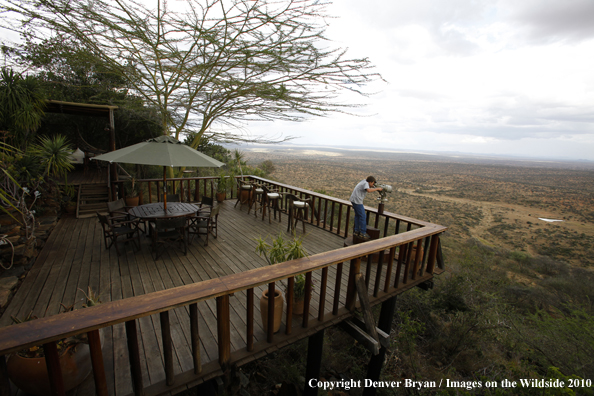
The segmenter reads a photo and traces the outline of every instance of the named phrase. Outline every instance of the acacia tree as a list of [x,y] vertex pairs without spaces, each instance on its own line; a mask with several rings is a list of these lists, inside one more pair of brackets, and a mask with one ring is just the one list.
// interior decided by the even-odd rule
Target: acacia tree
[[332,47],[324,36],[327,1],[321,0],[189,0],[169,3],[165,0],[149,0],[157,9],[145,6],[149,1],[115,0],[3,0],[0,8],[4,28],[14,28],[16,18],[23,23],[17,30],[40,40],[52,35],[79,42],[112,73],[123,78],[129,87],[160,112],[163,129],[178,139],[181,133],[196,132],[192,146],[196,147],[205,132],[213,133],[216,140],[264,141],[260,138],[245,138],[241,134],[211,130],[215,124],[237,126],[251,120],[285,120],[300,121],[310,116],[324,116],[334,112],[346,112],[357,104],[339,104],[335,99],[340,91],[349,90],[365,95],[361,90],[364,84],[381,77],[373,72],[369,59],[347,59],[346,50]]

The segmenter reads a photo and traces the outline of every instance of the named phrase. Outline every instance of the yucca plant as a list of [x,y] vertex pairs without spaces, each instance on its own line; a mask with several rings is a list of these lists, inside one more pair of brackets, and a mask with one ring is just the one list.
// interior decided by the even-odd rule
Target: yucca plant
[[257,244],[256,251],[260,256],[264,256],[269,265],[275,264],[308,256],[307,252],[303,246],[303,237],[298,238],[294,235],[290,240],[286,240],[281,232],[276,239],[271,239],[273,244],[268,244],[265,240],[260,237],[256,239]]
[[66,137],[62,135],[57,135],[52,138],[44,136],[39,138],[39,144],[32,146],[31,151],[40,158],[40,161],[44,168],[44,176],[66,177],[67,173],[74,168],[70,157],[73,150],[69,144]]

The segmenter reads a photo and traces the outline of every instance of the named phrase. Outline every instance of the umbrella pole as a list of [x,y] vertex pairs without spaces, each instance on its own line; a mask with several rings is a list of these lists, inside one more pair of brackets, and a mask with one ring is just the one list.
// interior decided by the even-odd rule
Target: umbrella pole
[[166,168],[164,165],[163,170],[163,176],[164,184],[163,182],[164,187],[163,188],[164,206],[164,210],[166,213],[167,209],[167,185]]

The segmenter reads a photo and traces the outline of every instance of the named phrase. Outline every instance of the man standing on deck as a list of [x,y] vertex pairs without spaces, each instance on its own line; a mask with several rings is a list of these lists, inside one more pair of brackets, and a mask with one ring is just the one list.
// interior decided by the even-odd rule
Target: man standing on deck
[[352,193],[350,200],[354,209],[355,214],[354,225],[354,235],[364,239],[370,239],[370,236],[366,233],[367,227],[366,215],[363,203],[365,197],[368,192],[380,191],[384,190],[380,187],[375,188],[376,179],[371,175],[357,184]]

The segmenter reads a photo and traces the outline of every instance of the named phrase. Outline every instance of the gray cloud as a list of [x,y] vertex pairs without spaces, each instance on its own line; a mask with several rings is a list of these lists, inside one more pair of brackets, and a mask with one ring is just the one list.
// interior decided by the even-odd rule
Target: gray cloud
[[521,33],[529,43],[547,43],[559,41],[578,42],[594,38],[594,0],[559,0],[555,1],[535,0],[506,0],[504,4],[507,9],[507,15],[503,17],[520,29]]

